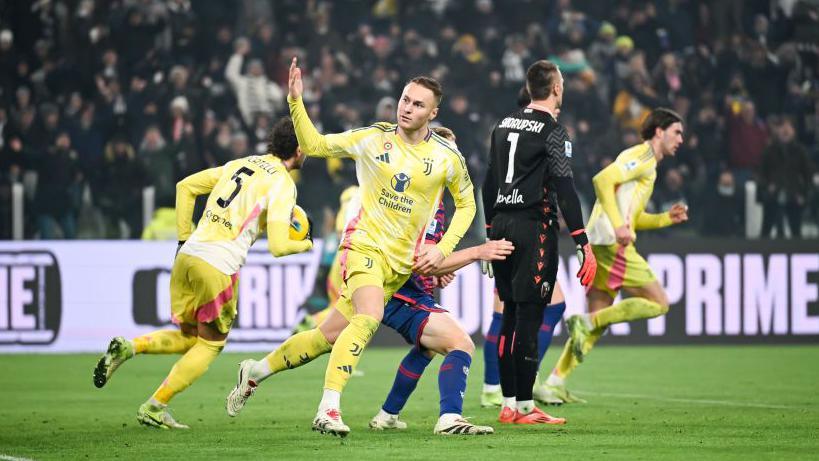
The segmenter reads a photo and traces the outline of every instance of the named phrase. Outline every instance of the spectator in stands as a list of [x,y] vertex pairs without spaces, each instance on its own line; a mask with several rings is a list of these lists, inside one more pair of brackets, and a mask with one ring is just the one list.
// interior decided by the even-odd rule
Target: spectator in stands
[[253,126],[254,117],[259,113],[269,114],[281,111],[284,104],[284,94],[280,86],[266,77],[262,61],[257,59],[252,59],[248,65],[248,73],[242,74],[242,66],[251,49],[249,39],[241,38],[235,42],[235,50],[225,69],[225,76],[234,91],[245,125]]
[[700,231],[703,235],[717,237],[738,237],[745,234],[744,218],[743,192],[738,189],[733,173],[729,170],[723,170],[719,175],[715,184],[709,184],[703,202],[707,204],[704,208],[703,218],[700,223]]
[[684,177],[678,168],[671,167],[666,170],[664,175],[662,181],[658,181],[652,198],[655,212],[667,211],[672,205],[679,202],[686,203],[690,202],[686,197]]
[[757,117],[755,105],[751,100],[729,101],[727,118],[728,138],[729,164],[733,171],[738,183],[742,187],[747,180],[751,179],[751,175],[758,170],[761,162],[762,152],[768,140],[768,130],[763,121]]
[[786,217],[790,230],[790,236],[801,239],[802,217],[803,211],[806,207],[809,194],[813,188],[813,169],[805,147],[795,139],[795,130],[792,121],[786,117],[776,125],[773,140],[762,153],[761,165],[758,174],[759,179],[758,196],[763,206],[763,220],[761,234],[762,238],[770,238],[772,229],[776,228],[778,237],[782,238],[785,234],[784,229],[784,221]]
[[236,132],[231,136],[230,150],[231,160],[245,157],[254,153],[249,150],[249,146],[248,137],[242,132]]
[[175,194],[176,176],[174,170],[175,154],[163,137],[161,132],[157,126],[151,125],[146,131],[139,148],[138,159],[142,164],[149,184],[154,187],[155,201],[156,205],[160,207],[167,206],[173,206],[175,202]]
[[179,180],[202,169],[202,158],[198,149],[195,134],[190,108],[186,96],[177,96],[170,102],[170,116],[166,122],[164,135],[169,142],[175,154],[176,162],[176,179]]
[[24,172],[33,162],[31,150],[26,149],[19,135],[15,134],[10,134],[0,150],[0,182],[7,182],[11,183],[22,182]]
[[35,157],[32,163],[37,174],[37,185],[34,204],[41,239],[56,239],[55,227],[59,226],[62,238],[71,239],[76,238],[76,223],[81,191],[80,187],[82,176],[77,163],[77,153],[71,149],[71,139],[68,133],[63,131],[56,136],[54,145],[48,147],[42,155]]
[[[813,8],[799,1],[785,14],[755,2],[670,0],[666,2],[629,2],[531,1],[532,8],[507,8],[499,1],[393,2],[345,2],[314,1],[238,2],[53,0],[36,3],[36,15],[24,8],[11,8],[0,20],[0,110],[7,114],[0,122],[0,151],[8,152],[9,135],[18,137],[23,159],[39,158],[54,148],[54,136],[67,129],[95,204],[100,196],[103,149],[115,133],[125,133],[129,145],[142,146],[149,126],[158,126],[174,161],[174,180],[209,166],[221,165],[238,154],[230,148],[235,134],[247,137],[238,155],[248,155],[264,138],[257,133],[286,107],[283,88],[292,55],[305,64],[305,103],[321,132],[337,132],[392,113],[380,100],[397,92],[410,73],[426,73],[441,80],[449,95],[465,94],[469,124],[455,132],[473,167],[484,160],[488,124],[513,107],[524,69],[536,57],[554,55],[563,65],[567,102],[559,116],[576,134],[575,180],[579,191],[589,191],[589,180],[618,148],[637,143],[633,130],[647,110],[661,104],[691,112],[686,121],[686,144],[675,163],[691,191],[706,191],[687,198],[705,200],[730,167],[736,192],[741,194],[746,179],[758,171],[768,134],[761,117],[792,116],[796,138],[819,162],[819,99],[815,47],[819,40]],[[315,176],[305,174],[300,185],[300,200],[315,196],[317,213],[322,213],[324,185],[344,183],[349,175],[345,166],[317,162]],[[38,215],[35,206],[26,207],[27,235],[32,235]],[[692,207],[692,221],[702,220],[706,207]],[[24,173],[38,169],[36,159],[21,168]],[[443,113],[455,103],[450,95],[442,104]],[[102,230],[84,229],[90,236],[99,236]],[[447,114],[441,113],[441,122],[450,126]],[[3,158],[0,165],[20,164]],[[806,195],[806,206],[817,203]]]
[[[148,185],[149,181],[143,164],[137,160],[134,149],[128,142],[124,135],[117,135],[105,146],[105,158],[102,168],[102,185],[98,198],[98,202],[106,218],[106,237],[111,238],[137,238],[141,235],[143,226],[142,202],[143,188]],[[121,222],[127,226],[127,232],[121,233]]]

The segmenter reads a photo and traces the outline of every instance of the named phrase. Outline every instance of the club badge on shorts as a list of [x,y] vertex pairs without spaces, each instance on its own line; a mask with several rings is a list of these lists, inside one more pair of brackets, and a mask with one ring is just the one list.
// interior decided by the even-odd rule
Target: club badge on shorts
[[545,299],[549,294],[551,291],[551,285],[550,283],[546,281],[542,283],[541,288],[541,297]]

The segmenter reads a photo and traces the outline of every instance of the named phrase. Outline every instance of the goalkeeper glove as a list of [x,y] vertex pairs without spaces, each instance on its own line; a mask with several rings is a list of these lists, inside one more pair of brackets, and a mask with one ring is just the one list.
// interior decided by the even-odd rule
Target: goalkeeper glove
[[[481,273],[486,275],[490,278],[494,278],[494,274],[492,265],[490,261],[482,260],[480,262]],[[488,243],[489,239],[489,238],[485,239]]]
[[591,246],[588,242],[583,245],[579,244],[576,245],[577,256],[580,263],[580,268],[577,274],[577,276],[580,280],[581,285],[588,286],[594,279],[596,273],[597,267],[596,259],[591,249]]

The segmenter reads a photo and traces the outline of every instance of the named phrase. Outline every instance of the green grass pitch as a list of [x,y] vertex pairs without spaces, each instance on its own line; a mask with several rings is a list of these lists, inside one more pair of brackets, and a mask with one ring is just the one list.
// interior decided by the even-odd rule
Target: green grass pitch
[[[499,459],[565,460],[574,459],[733,459],[746,461],[760,459],[816,459],[819,438],[819,346],[647,347],[597,347],[573,378],[571,388],[589,400],[589,404],[548,408],[547,412],[569,418],[565,427],[512,427],[495,424],[497,409],[481,409],[478,402],[482,376],[482,358],[479,350],[471,371],[464,414],[480,424],[492,424],[497,432],[492,436],[447,438],[431,434],[438,413],[437,374],[440,358],[432,363],[401,417],[410,425],[405,432],[371,432],[366,423],[379,408],[390,386],[403,349],[368,349],[360,365],[366,376],[352,378],[343,399],[344,420],[353,430],[345,440],[312,432],[309,427],[320,396],[326,358],[304,367],[275,376],[264,383],[238,419],[226,417],[223,398],[234,384],[236,365],[241,358],[264,354],[227,354],[220,356],[205,376],[171,403],[176,418],[192,426],[190,431],[176,432],[140,427],[134,417],[137,408],[163,379],[176,357],[168,356],[141,356],[123,366],[102,391],[93,387],[91,377],[96,355],[0,355],[0,459],[189,459],[326,459],[462,460]],[[553,363],[560,347],[554,344],[544,365]]]

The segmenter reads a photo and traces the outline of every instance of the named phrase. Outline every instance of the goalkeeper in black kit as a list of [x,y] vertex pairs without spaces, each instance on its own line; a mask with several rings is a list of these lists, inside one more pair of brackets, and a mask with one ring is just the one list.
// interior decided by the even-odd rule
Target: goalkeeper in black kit
[[538,330],[542,322],[543,312],[550,301],[556,277],[558,260],[557,242],[558,236],[557,207],[559,207],[577,247],[580,269],[577,276],[585,287],[595,278],[596,262],[585,232],[579,200],[574,185],[571,168],[572,146],[565,128],[556,121],[562,103],[563,77],[556,65],[548,60],[539,60],[528,69],[526,86],[531,96],[531,103],[500,120],[493,129],[488,174],[482,190],[488,237],[494,240],[506,239],[514,244],[515,250],[506,260],[492,262],[499,297],[505,304],[501,332],[498,345],[501,383],[504,400],[498,422],[510,424],[564,424],[566,419],[553,417],[534,406],[532,391],[538,367]]

